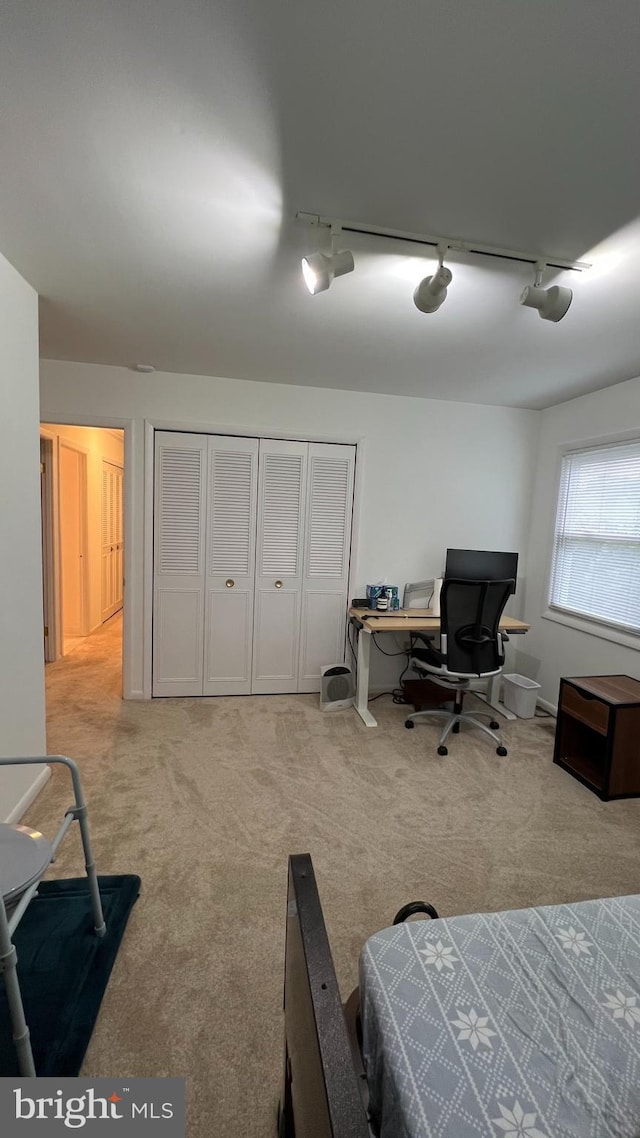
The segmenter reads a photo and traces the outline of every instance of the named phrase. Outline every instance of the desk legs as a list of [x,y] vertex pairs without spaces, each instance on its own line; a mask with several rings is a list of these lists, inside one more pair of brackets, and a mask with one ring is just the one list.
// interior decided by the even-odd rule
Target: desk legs
[[359,630],[358,639],[357,664],[357,681],[355,709],[367,727],[377,727],[377,721],[368,709],[369,672],[370,662],[371,633],[363,628]]
[[490,678],[488,682],[486,692],[474,691],[474,695],[481,699],[495,710],[502,716],[508,720],[513,720],[517,718],[515,714],[506,708],[499,700],[501,673]]

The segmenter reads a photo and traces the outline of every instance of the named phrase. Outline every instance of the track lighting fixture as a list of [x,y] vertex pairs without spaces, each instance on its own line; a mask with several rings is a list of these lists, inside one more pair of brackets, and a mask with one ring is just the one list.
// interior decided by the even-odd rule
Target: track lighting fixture
[[404,241],[414,245],[437,247],[440,265],[435,273],[423,279],[413,293],[414,304],[421,312],[432,313],[438,310],[446,298],[448,287],[452,280],[452,273],[443,263],[445,255],[451,252],[471,254],[525,263],[535,266],[534,284],[526,287],[520,297],[520,304],[537,309],[542,319],[558,323],[566,314],[574,297],[572,289],[562,286],[541,287],[543,274],[547,268],[580,272],[591,267],[589,263],[499,247],[458,238],[411,233],[352,221],[340,221],[315,214],[298,211],[296,219],[310,226],[320,228],[331,234],[331,252],[315,252],[302,259],[302,271],[307,287],[312,294],[328,289],[334,277],[354,271],[354,259],[351,251],[338,249],[338,243],[345,232],[390,239],[395,242]]
[[546,290],[541,287],[543,273],[546,267],[544,263],[537,263],[533,286],[527,286],[523,291],[520,298],[520,304],[537,309],[541,318],[553,322],[559,322],[566,314],[573,299],[573,292],[570,288],[561,286],[552,286]]
[[341,276],[354,270],[354,259],[352,253],[348,250],[338,250],[337,247],[341,234],[339,229],[332,229],[331,238],[331,253],[316,252],[307,256],[302,259],[302,271],[305,283],[310,293],[314,295],[329,288],[334,277]]
[[423,313],[432,313],[438,310],[446,298],[447,294],[447,289],[452,279],[452,272],[444,266],[443,260],[447,250],[446,246],[438,248],[439,258],[439,267],[435,274],[423,279],[413,292],[414,305]]

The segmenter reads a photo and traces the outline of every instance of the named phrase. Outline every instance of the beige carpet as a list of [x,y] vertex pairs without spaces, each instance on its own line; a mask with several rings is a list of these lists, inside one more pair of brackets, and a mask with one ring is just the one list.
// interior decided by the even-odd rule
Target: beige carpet
[[[366,936],[390,923],[398,906],[411,899],[431,900],[443,915],[640,891],[640,799],[605,804],[551,762],[555,720],[516,721],[505,725],[506,759],[475,734],[454,737],[447,759],[436,756],[437,727],[403,728],[404,711],[385,698],[374,704],[380,727],[366,730],[353,711],[323,716],[315,696],[159,700],[125,704],[120,698],[118,618],[64,661],[48,666],[49,753],[63,752],[79,761],[85,780],[98,870],[104,873],[138,872],[143,892],[132,916],[82,1071],[89,1076],[185,1075],[188,1081],[188,1138],[272,1137],[281,1066],[281,1011],[287,854],[312,852],[343,996],[356,984],[358,953]],[[71,798],[63,774],[57,773],[29,815],[49,833]],[[79,841],[64,843],[55,874],[68,877],[82,871]]]

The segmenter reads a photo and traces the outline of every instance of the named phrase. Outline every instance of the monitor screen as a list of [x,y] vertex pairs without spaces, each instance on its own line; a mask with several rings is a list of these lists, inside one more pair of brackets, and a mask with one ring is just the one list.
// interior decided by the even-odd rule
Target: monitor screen
[[[517,575],[518,553],[457,549],[448,549],[446,555],[445,578],[453,578],[465,580],[505,580],[513,578],[514,583]],[[515,583],[513,590],[515,594]]]

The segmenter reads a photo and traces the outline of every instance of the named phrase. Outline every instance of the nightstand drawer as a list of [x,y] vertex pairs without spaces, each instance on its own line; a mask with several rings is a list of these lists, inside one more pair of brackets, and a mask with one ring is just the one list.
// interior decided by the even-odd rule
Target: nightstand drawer
[[561,708],[586,725],[605,735],[608,733],[610,706],[595,697],[584,695],[573,686],[563,683],[561,690]]

